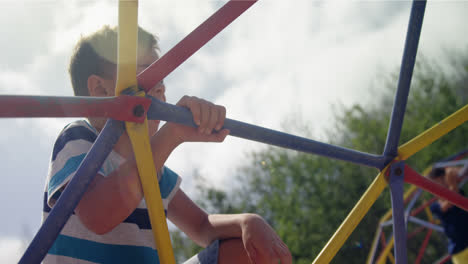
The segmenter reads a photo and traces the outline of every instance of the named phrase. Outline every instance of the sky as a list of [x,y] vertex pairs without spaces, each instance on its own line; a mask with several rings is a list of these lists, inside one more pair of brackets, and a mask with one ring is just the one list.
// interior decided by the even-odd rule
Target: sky
[[[226,107],[228,117],[234,119],[299,135],[295,127],[286,125],[288,120],[300,120],[309,126],[314,140],[326,140],[325,128],[331,128],[333,107],[340,104],[346,106],[356,103],[370,104],[382,88],[378,78],[379,74],[399,70],[411,5],[410,1],[362,1],[264,0],[256,3],[223,31],[165,79],[168,102],[174,103],[185,94],[201,97]],[[68,1],[48,0],[0,0],[1,13],[0,20],[0,95],[11,94],[73,96],[67,70],[72,48],[81,35],[89,34],[105,24],[117,25],[117,1],[72,0]],[[53,143],[61,129],[74,119],[0,119],[0,168],[3,174],[0,210],[4,212],[0,220],[0,263],[16,263],[40,225],[43,193]],[[166,164],[180,174],[183,179],[182,188],[192,196],[195,192],[193,175],[195,170],[208,179],[213,186],[228,190],[239,167],[248,164],[247,154],[265,148],[262,144],[229,137],[222,143],[186,143],[175,150]],[[159,37],[162,54],[166,52],[226,2],[206,0],[139,0],[139,24]],[[418,54],[438,59],[448,50],[466,50],[468,39],[466,32],[468,1],[431,1],[427,4]]]

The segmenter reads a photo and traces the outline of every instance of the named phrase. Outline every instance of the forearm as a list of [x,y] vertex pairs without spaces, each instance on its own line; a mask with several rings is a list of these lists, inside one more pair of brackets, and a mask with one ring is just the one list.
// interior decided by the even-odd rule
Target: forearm
[[[115,171],[107,177],[103,177],[98,175],[86,192],[77,208],[77,213],[83,223],[91,230],[96,233],[102,234],[110,231],[127,218],[135,209],[141,201],[143,197],[143,193],[135,160],[134,158],[130,158]],[[178,141],[168,139],[169,131],[161,129],[151,140],[151,146],[153,153],[153,162],[156,170],[159,171],[164,164],[170,154],[178,145]]]
[[208,215],[206,219],[200,229],[200,240],[204,242],[204,246],[208,245],[213,241],[219,239],[238,238],[242,238],[242,225],[248,214],[233,214],[229,215],[223,214],[211,214],[213,215]]

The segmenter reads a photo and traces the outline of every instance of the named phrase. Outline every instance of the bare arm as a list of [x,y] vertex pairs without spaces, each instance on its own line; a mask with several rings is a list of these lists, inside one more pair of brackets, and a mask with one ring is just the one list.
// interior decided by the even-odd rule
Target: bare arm
[[281,240],[275,232],[260,216],[253,214],[233,214],[229,215],[215,214],[209,215],[201,209],[181,190],[179,190],[169,205],[168,218],[195,242],[202,247],[206,247],[213,241],[218,239],[239,238],[242,240],[245,249],[251,260],[266,259],[271,263],[278,263],[278,260],[285,264],[292,263],[292,257],[287,246]]
[[[108,177],[104,177],[99,174],[97,175],[81,200],[76,209],[76,214],[87,228],[98,234],[103,234],[109,232],[129,216],[135,209],[141,201],[143,197],[143,193],[139,177],[135,160],[133,158],[123,164]],[[152,139],[151,144],[152,149],[157,151],[157,155],[153,156],[154,164],[158,172],[170,154],[180,143],[167,135],[169,131],[163,127]]]
[[[143,198],[143,193],[135,161],[132,153],[127,157],[128,161],[123,164],[115,171],[106,177],[98,174],[82,198],[76,209],[76,214],[87,228],[98,234],[103,234],[109,232],[129,216],[135,209]],[[168,123],[161,128],[151,139],[151,148],[156,155],[153,155],[153,160],[156,170],[159,171],[169,156],[176,147],[184,142],[192,141],[213,142],[222,142],[229,132],[225,129],[212,134],[213,129],[218,129],[222,127],[225,117],[225,111],[224,107],[218,106],[204,100],[194,97],[185,96],[177,104],[191,110],[195,122],[199,124],[199,128],[188,127],[176,124]],[[128,139],[125,134],[122,139],[123,148],[131,149],[128,145]]]

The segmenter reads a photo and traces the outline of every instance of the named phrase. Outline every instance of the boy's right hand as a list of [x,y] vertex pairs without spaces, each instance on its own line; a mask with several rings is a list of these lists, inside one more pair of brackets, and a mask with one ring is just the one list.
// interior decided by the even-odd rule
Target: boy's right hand
[[181,142],[222,142],[229,133],[229,129],[224,129],[220,130],[224,124],[224,121],[226,117],[226,111],[225,107],[217,105],[202,99],[192,96],[183,96],[176,105],[189,109],[192,113],[194,122],[199,126],[196,128],[173,123],[166,123],[167,128],[171,130],[171,134],[175,136]]

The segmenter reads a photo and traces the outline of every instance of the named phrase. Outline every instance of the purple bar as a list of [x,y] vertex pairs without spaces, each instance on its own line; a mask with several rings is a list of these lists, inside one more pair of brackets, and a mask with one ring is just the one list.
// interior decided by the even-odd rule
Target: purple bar
[[81,199],[88,186],[92,181],[115,144],[125,130],[123,122],[109,119],[88,153],[80,165],[75,175],[65,189],[52,209],[49,215],[38,231],[19,262],[21,264],[40,263],[46,255]]
[[[226,118],[223,128],[230,129],[230,135],[259,142],[312,154],[316,154],[332,158],[372,167],[380,168],[383,164],[384,157],[328,144],[289,134],[266,128]],[[163,102],[151,96],[152,102],[147,116],[149,120],[161,120],[197,127],[193,121],[191,112],[188,109]]]
[[392,113],[383,156],[389,157],[388,158],[387,162],[390,162],[397,154],[397,149],[406,108],[407,100],[415,62],[423,20],[425,10],[426,2],[425,0],[414,0],[413,3],[406,37],[406,41],[400,71],[400,76],[398,82],[398,86]]
[[391,194],[392,209],[393,219],[393,233],[395,241],[394,245],[395,255],[395,259],[397,264],[407,264],[407,252],[406,243],[407,239],[406,230],[405,214],[404,209],[404,198],[403,200],[404,192],[403,188],[404,182],[404,160],[396,163],[392,164],[390,174],[389,182]]

